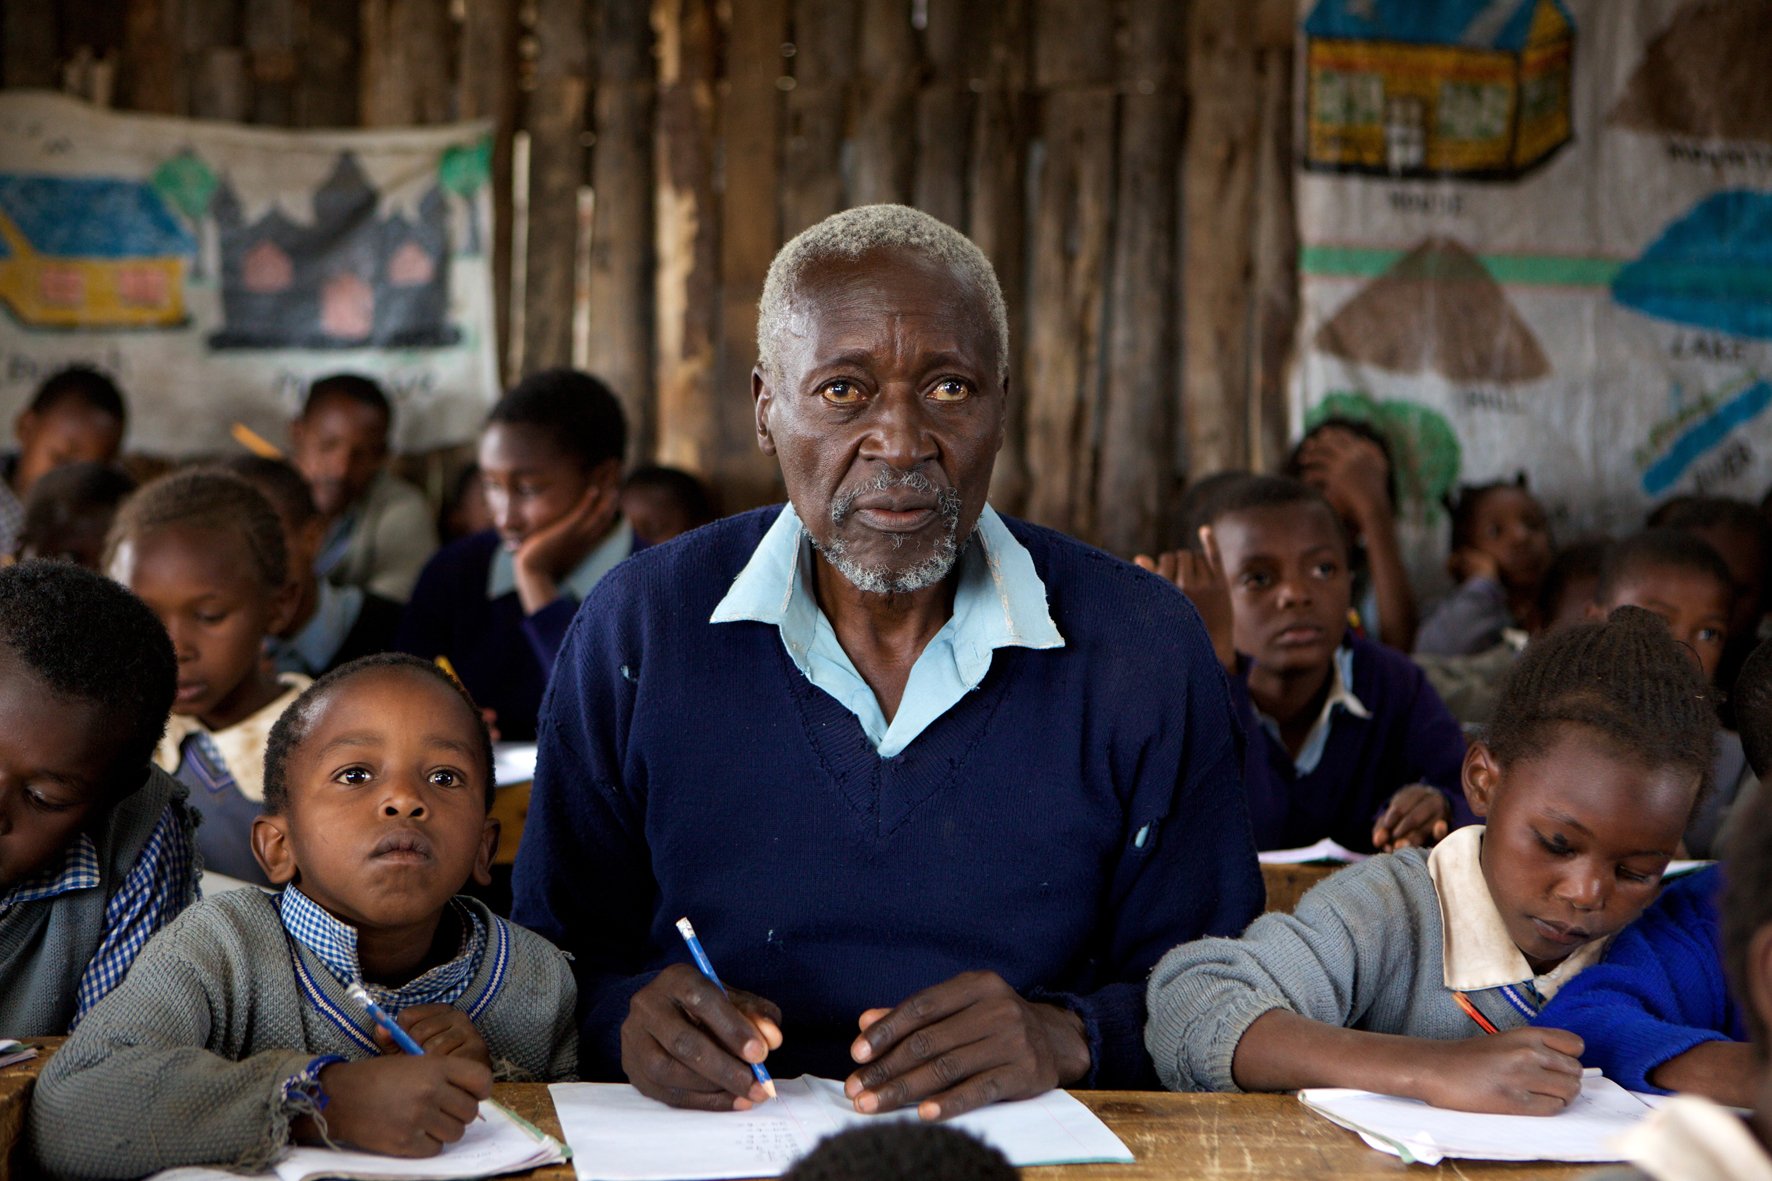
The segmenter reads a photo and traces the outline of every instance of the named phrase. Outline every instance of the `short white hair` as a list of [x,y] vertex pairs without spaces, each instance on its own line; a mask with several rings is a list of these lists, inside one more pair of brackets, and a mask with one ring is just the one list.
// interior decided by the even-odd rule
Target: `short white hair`
[[779,377],[778,345],[781,332],[808,269],[830,260],[854,261],[875,251],[903,249],[945,265],[976,290],[988,313],[998,351],[998,380],[1007,378],[1009,333],[1006,305],[994,268],[982,250],[966,236],[926,212],[898,204],[878,204],[857,207],[829,216],[795,236],[780,249],[771,263],[759,302],[757,326],[758,368],[769,378]]

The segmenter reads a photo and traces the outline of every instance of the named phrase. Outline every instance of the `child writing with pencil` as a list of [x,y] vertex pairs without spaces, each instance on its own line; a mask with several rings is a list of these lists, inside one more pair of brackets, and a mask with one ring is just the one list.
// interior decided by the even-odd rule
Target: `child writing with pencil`
[[[488,813],[493,791],[490,737],[471,699],[438,668],[407,656],[383,655],[355,661],[318,680],[276,721],[265,757],[265,813],[253,827],[253,852],[280,893],[235,890],[195,906],[150,945],[119,989],[93,1012],[45,1070],[33,1100],[31,1134],[40,1163],[63,1178],[129,1177],[181,1165],[212,1164],[251,1170],[270,1164],[291,1141],[330,1141],[399,1156],[429,1156],[461,1137],[496,1078],[551,1080],[567,1076],[576,1063],[575,985],[563,952],[457,893],[470,879],[485,884],[500,830]],[[424,1051],[415,1057],[375,1024],[357,986]]]
[[271,725],[309,681],[299,674],[276,675],[262,658],[267,638],[284,628],[295,606],[295,586],[287,578],[287,553],[280,519],[265,498],[243,479],[221,470],[190,468],[151,482],[123,504],[109,535],[103,567],[147,603],[170,634],[178,661],[178,680],[172,715],[155,761],[190,788],[192,807],[204,817],[198,836],[205,869],[244,881],[266,884],[250,849],[250,833],[264,794],[261,774],[266,738]]
[[1462,766],[1466,797],[1487,825],[1461,828],[1432,851],[1410,848],[1345,869],[1307,894],[1294,913],[1259,917],[1239,939],[1206,939],[1177,948],[1159,963],[1149,983],[1146,1040],[1160,1078],[1172,1089],[1278,1091],[1320,1086],[1352,1087],[1417,1098],[1441,1107],[1516,1114],[1555,1114],[1580,1092],[1582,1039],[1563,1030],[1523,1027],[1570,978],[1599,957],[1609,938],[1652,902],[1706,777],[1716,725],[1714,702],[1694,661],[1649,612],[1623,607],[1606,622],[1575,625],[1532,644],[1512,670],[1485,740],[1473,743]]

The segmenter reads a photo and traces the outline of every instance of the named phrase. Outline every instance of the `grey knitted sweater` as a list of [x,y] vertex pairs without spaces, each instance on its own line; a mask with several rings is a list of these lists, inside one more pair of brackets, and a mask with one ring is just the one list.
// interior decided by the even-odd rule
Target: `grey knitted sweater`
[[[1255,920],[1240,939],[1208,938],[1173,949],[1158,963],[1149,982],[1146,1043],[1164,1086],[1177,1090],[1236,1091],[1231,1066],[1237,1044],[1254,1020],[1273,1009],[1286,1009],[1310,1019],[1347,1028],[1438,1039],[1466,1038],[1481,1032],[1444,985],[1442,915],[1424,850],[1412,848],[1347,867],[1308,892],[1292,914],[1268,913]],[[1500,1030],[1523,1026],[1529,1020],[1496,988],[1466,994],[1474,1005]]]
[[[242,889],[202,902],[153,939],[120,985],[93,1009],[45,1069],[30,1104],[30,1138],[40,1164],[54,1176],[87,1178],[133,1177],[175,1165],[214,1164],[257,1170],[276,1158],[288,1142],[289,1123],[303,1108],[283,1096],[284,1083],[320,1054],[360,1060],[376,1054],[368,1017],[317,958],[288,937],[270,895]],[[575,984],[565,955],[543,938],[496,917],[469,898],[487,925],[488,941],[479,971],[459,1002],[486,1040],[501,1078],[553,1080],[570,1077],[576,1063]]]

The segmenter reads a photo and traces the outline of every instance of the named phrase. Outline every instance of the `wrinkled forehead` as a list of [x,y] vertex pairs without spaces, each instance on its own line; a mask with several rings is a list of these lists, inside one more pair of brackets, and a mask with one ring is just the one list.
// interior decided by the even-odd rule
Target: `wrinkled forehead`
[[1000,362],[988,297],[971,277],[953,265],[912,248],[887,247],[872,250],[855,257],[829,256],[813,260],[802,269],[789,295],[781,329],[787,338],[799,346],[830,347],[833,337],[892,327],[913,335],[918,346],[929,351],[964,351],[990,365]]

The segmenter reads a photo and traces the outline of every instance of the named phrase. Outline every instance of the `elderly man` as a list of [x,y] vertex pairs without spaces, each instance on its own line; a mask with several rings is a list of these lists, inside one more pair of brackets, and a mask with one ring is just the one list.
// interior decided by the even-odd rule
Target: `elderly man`
[[[985,499],[1006,425],[1007,314],[991,265],[971,242],[927,215],[893,205],[836,214],[786,245],[771,267],[762,296],[752,388],[759,445],[779,461],[791,504],[733,517],[636,556],[605,577],[578,613],[542,711],[538,774],[515,876],[515,917],[573,952],[580,985],[583,1074],[630,1081],[675,1106],[740,1110],[766,1098],[749,1066],[844,1077],[847,1096],[864,1113],[911,1105],[931,1119],[1061,1086],[1154,1085],[1142,1042],[1144,977],[1165,949],[1194,937],[1240,932],[1263,898],[1240,784],[1238,731],[1209,641],[1187,601],[1161,580],[1050,531],[997,516]],[[694,971],[673,923],[688,915],[731,991],[730,999]]]

